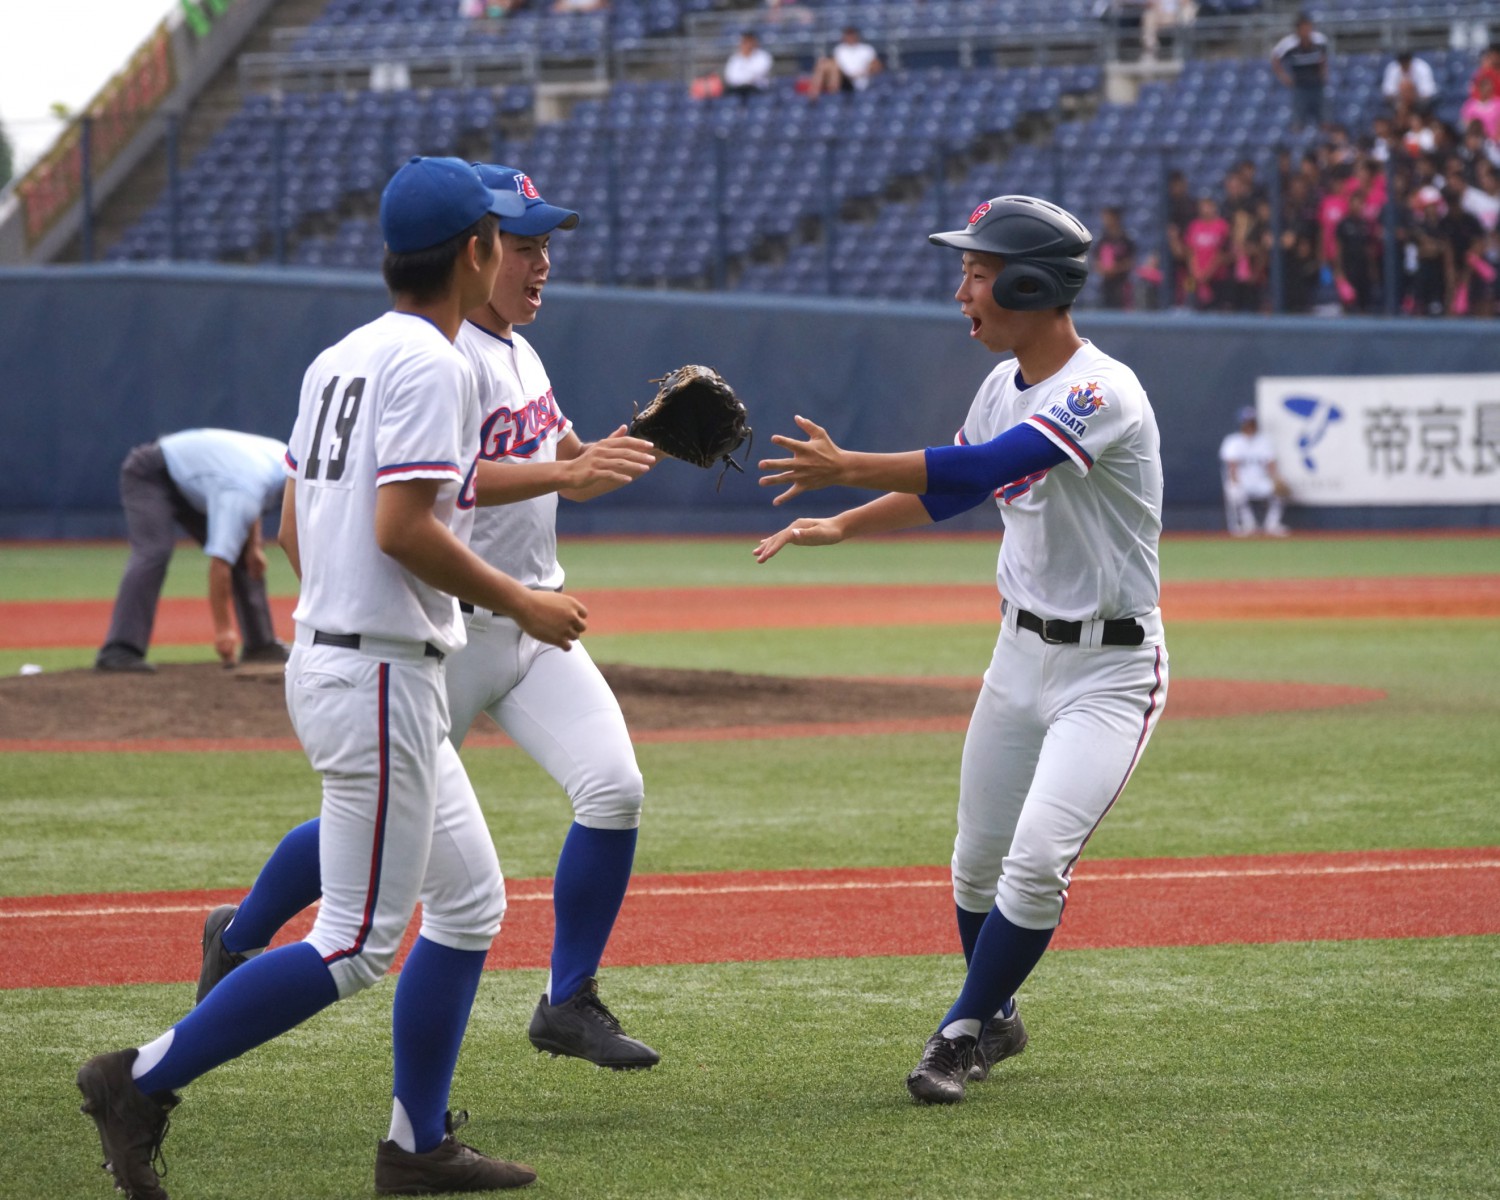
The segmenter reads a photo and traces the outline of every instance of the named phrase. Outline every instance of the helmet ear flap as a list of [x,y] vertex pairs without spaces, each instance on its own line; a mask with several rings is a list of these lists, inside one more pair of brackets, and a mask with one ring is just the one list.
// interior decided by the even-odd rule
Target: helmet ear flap
[[1016,311],[1033,311],[1059,307],[1069,302],[1063,298],[1063,289],[1055,271],[1039,263],[1019,260],[1006,264],[997,274],[992,286],[993,297],[1000,307]]

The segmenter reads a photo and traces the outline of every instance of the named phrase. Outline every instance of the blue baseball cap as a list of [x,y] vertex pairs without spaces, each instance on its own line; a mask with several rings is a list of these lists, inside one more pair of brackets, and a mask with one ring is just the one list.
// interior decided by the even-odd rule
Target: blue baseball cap
[[524,237],[534,237],[549,233],[556,229],[572,229],[578,225],[580,216],[577,212],[549,204],[544,201],[530,178],[519,169],[493,164],[474,163],[474,168],[485,185],[497,192],[510,193],[523,199],[525,204],[524,215],[501,218],[500,225],[502,231]]
[[1243,424],[1252,421],[1258,421],[1257,409],[1253,406],[1244,406],[1238,410],[1237,417],[1238,424]]
[[409,253],[435,246],[463,232],[489,211],[501,219],[520,216],[526,211],[525,201],[513,192],[496,192],[487,187],[473,167],[457,157],[414,157],[397,170],[381,194],[380,225],[386,245],[393,253]]

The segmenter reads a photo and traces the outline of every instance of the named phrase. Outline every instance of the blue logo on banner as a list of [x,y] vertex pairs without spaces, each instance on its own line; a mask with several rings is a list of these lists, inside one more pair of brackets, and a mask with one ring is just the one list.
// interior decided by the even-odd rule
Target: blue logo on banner
[[1316,472],[1317,468],[1312,452],[1325,435],[1330,425],[1343,418],[1342,412],[1335,405],[1314,397],[1295,396],[1284,399],[1283,406],[1287,411],[1300,419],[1302,426],[1297,439],[1297,443],[1305,469],[1310,472]]

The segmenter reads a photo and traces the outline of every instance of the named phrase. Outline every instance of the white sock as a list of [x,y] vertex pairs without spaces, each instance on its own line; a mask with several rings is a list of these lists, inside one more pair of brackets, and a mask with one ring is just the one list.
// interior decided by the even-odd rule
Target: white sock
[[962,1019],[951,1022],[941,1029],[942,1036],[951,1040],[963,1036],[978,1038],[982,1023],[977,1019]]
[[409,1153],[416,1153],[414,1131],[404,1107],[399,1099],[393,1099],[393,1108],[388,1140],[394,1142],[403,1150]]
[[132,1079],[137,1079],[157,1065],[166,1055],[174,1041],[175,1029],[169,1029],[166,1033],[139,1049],[137,1057],[132,1066]]
[[553,1003],[552,997],[553,975],[549,968],[546,984],[544,990],[544,994],[549,1005]]

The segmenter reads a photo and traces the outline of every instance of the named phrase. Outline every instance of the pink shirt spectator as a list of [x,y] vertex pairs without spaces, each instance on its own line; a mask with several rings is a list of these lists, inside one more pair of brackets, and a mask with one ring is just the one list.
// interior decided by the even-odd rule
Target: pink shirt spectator
[[1492,95],[1487,99],[1471,97],[1465,101],[1460,111],[1460,128],[1467,128],[1471,121],[1478,120],[1490,141],[1500,140],[1500,97]]
[[1225,272],[1225,264],[1220,263],[1215,267],[1215,261],[1230,236],[1230,224],[1223,216],[1211,219],[1196,218],[1188,224],[1184,237],[1188,250],[1191,272],[1199,279],[1222,278]]

